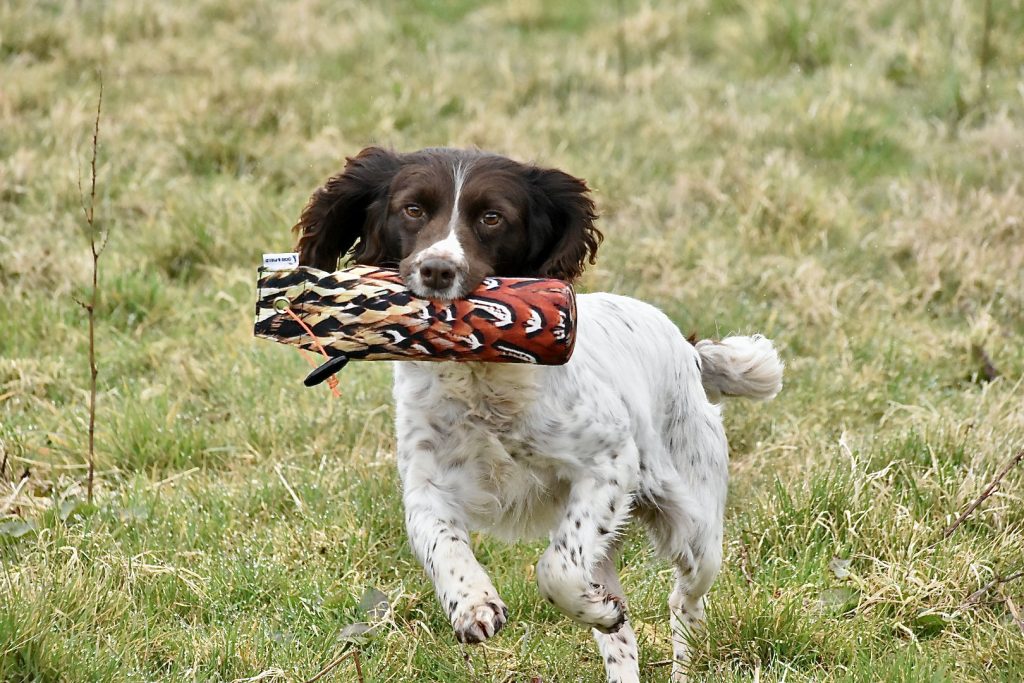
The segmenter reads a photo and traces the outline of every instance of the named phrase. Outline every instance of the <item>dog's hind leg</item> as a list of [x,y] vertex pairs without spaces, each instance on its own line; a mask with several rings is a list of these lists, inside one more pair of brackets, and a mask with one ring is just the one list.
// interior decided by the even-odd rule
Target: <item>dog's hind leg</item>
[[[635,635],[627,618],[616,633],[605,633],[593,628],[593,634],[598,646],[606,671],[608,683],[639,683],[638,650]],[[616,596],[625,604],[625,595],[616,571],[614,557],[618,549],[612,549],[609,554],[594,570],[594,579],[604,585],[609,593]]]
[[690,666],[689,639],[702,633],[705,627],[705,597],[719,571],[721,560],[721,549],[707,548],[706,553],[698,559],[678,557],[675,561],[675,586],[669,597],[670,620],[673,648],[673,664],[671,678],[672,683],[681,683],[687,680],[687,672]]
[[597,567],[611,554],[616,532],[630,514],[632,482],[624,479],[631,477],[629,464],[637,461],[637,451],[632,441],[624,441],[601,462],[597,463],[573,482],[561,522],[551,534],[551,543],[537,563],[537,579],[540,592],[563,612],[579,622],[605,632],[614,632],[624,623],[627,614],[620,597],[609,592],[607,586],[596,578]]
[[675,571],[675,585],[669,597],[670,623],[673,648],[673,662],[671,680],[675,683],[686,681],[691,662],[688,642],[703,631],[705,620],[705,598],[721,567],[723,517],[727,472],[726,444],[723,437],[701,441],[708,449],[692,459],[685,452],[683,462],[697,464],[697,470],[675,479],[667,478],[656,494],[638,502],[636,515],[646,527],[657,554],[672,563]]

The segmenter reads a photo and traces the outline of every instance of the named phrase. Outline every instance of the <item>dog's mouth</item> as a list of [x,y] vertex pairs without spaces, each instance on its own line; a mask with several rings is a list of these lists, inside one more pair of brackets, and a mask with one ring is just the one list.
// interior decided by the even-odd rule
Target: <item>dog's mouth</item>
[[414,294],[420,298],[446,302],[464,298],[469,292],[460,287],[454,286],[443,289],[437,289],[428,287],[424,287],[416,283],[406,281],[406,285]]

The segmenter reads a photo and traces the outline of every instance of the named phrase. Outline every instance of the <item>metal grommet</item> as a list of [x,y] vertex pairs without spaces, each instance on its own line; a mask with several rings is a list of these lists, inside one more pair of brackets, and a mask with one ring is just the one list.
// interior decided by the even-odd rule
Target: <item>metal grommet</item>
[[290,308],[290,301],[287,297],[281,296],[274,299],[273,304],[274,309],[279,312],[283,313]]

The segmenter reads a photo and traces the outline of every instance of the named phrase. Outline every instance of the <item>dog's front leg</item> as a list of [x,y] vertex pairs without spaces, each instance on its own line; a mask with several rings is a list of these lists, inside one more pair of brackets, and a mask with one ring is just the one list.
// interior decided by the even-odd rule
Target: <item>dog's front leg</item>
[[459,640],[468,643],[478,643],[496,634],[506,622],[508,611],[489,578],[473,554],[462,512],[454,502],[456,489],[426,474],[422,468],[412,467],[406,474],[404,482],[404,498],[406,523],[412,550],[433,581],[437,597],[445,610]]

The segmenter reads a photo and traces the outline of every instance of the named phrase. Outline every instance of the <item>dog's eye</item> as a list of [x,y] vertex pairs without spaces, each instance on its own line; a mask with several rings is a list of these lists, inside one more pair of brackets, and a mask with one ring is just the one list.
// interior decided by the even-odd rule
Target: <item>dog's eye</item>
[[426,214],[422,207],[417,204],[412,203],[404,206],[402,210],[404,214],[410,218],[417,219],[421,218]]
[[494,211],[486,211],[481,218],[481,223],[489,227],[494,227],[500,224],[502,220],[502,215]]

